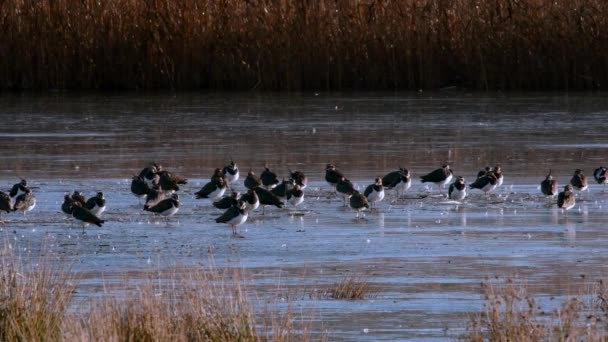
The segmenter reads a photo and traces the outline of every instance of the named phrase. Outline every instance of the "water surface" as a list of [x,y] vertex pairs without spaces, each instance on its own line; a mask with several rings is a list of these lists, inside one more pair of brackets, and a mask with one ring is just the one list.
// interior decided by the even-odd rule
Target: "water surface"
[[[334,340],[391,340],[400,339],[441,340],[457,338],[466,325],[469,312],[478,312],[483,305],[479,283],[487,277],[515,277],[525,281],[530,290],[548,302],[556,302],[577,286],[585,286],[606,275],[608,195],[599,184],[591,184],[590,190],[579,195],[577,207],[565,214],[540,195],[539,184],[550,168],[562,186],[568,182],[575,168],[582,168],[590,178],[594,168],[605,163],[607,102],[603,94],[566,95],[562,94],[483,95],[462,93],[329,95],[324,93],[283,95],[219,94],[136,95],[25,95],[0,97],[0,115],[5,118],[0,133],[3,144],[1,188],[6,190],[21,177],[28,178],[38,199],[38,206],[24,218],[20,214],[3,215],[3,239],[26,251],[37,251],[44,242],[71,262],[82,280],[75,300],[103,294],[104,286],[124,283],[124,274],[162,267],[208,265],[210,252],[219,266],[243,267],[252,277],[251,286],[261,293],[274,293],[279,283],[290,288],[305,288],[293,299],[298,307],[314,307],[316,317]],[[289,170],[303,170],[311,179],[300,215],[290,215],[291,209],[268,208],[265,216],[256,210],[240,230],[244,238],[232,238],[228,227],[213,222],[222,212],[212,207],[209,200],[195,200],[193,194],[206,183],[214,168],[224,166],[233,157],[244,173],[250,168],[259,174],[265,164],[284,177]],[[362,189],[375,178],[401,166],[411,170],[415,180],[409,192],[400,199],[391,191],[375,211],[356,221],[354,212],[342,207],[342,200],[332,195],[323,179],[325,163],[334,163]],[[130,177],[153,160],[190,179],[181,192],[181,211],[167,222],[142,211],[137,199],[129,193]],[[437,195],[437,189],[417,181],[417,177],[438,167],[447,162],[470,183],[480,168],[500,163],[505,173],[505,183],[489,198],[474,190],[464,203],[453,203]],[[75,189],[91,196],[97,191],[104,191],[108,201],[105,226],[85,229],[69,222],[59,210],[64,194]],[[332,300],[311,295],[355,272],[366,274],[378,292],[362,301]],[[242,178],[236,188],[243,191]]]

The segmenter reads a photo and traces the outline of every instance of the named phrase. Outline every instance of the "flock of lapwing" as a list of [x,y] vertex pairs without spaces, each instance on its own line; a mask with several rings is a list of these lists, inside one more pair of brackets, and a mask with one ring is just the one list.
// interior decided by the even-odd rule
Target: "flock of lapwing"
[[[295,208],[304,201],[304,191],[309,179],[300,171],[290,171],[287,179],[279,180],[278,176],[266,166],[259,177],[250,169],[243,183],[247,191],[241,195],[233,185],[241,178],[239,169],[234,160],[224,167],[215,169],[210,179],[195,195],[196,199],[210,199],[214,207],[226,211],[214,221],[230,225],[235,236],[239,225],[247,221],[249,213],[261,207],[263,215],[266,206],[284,207],[287,202]],[[385,198],[385,189],[394,189],[398,197],[412,186],[412,177],[407,169],[401,167],[378,178],[361,193],[345,175],[332,164],[327,164],[325,170],[325,181],[332,187],[333,191],[343,197],[344,205],[356,210],[358,220],[361,212],[372,207]],[[144,200],[143,210],[166,217],[172,216],[178,212],[180,204],[179,195],[180,185],[187,184],[187,179],[164,169],[160,164],[152,163],[131,179],[131,192],[137,197]],[[501,166],[487,167],[479,172],[474,182],[467,186],[465,179],[461,176],[454,177],[452,169],[447,164],[419,178],[422,183],[434,183],[438,188],[439,194],[443,196],[442,188],[449,183],[447,198],[459,202],[466,198],[469,189],[477,189],[488,195],[503,183],[503,175]],[[101,191],[87,200],[78,190],[71,194],[65,194],[61,209],[65,214],[78,220],[83,223],[83,231],[86,224],[101,226],[105,222],[100,217],[106,207],[104,195]],[[543,195],[551,197],[557,196],[557,206],[567,211],[575,206],[576,196],[574,190],[583,191],[588,188],[587,180],[582,170],[577,169],[563,191],[558,192],[558,183],[552,175],[551,170],[539,186]],[[36,199],[26,180],[22,179],[19,183],[13,185],[7,193],[0,191],[0,213],[20,211],[25,213],[35,208]],[[593,176],[597,183],[607,185],[607,167],[602,166],[594,170]]]

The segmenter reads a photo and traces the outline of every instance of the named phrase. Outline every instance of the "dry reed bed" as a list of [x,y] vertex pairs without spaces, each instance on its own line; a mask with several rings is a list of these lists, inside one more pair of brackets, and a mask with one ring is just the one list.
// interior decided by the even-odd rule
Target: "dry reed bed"
[[482,290],[486,301],[483,313],[471,317],[467,332],[463,339],[470,341],[606,341],[608,337],[608,285],[602,280],[598,280],[595,284],[579,293],[568,296],[556,309],[551,309],[539,303],[533,296],[528,293],[527,288],[521,281],[510,279],[486,279],[482,284]]
[[[43,256],[20,255],[13,248],[5,247],[0,254],[0,341],[261,341],[311,340],[312,319],[304,312],[293,313],[291,303],[276,303],[258,300],[242,285],[246,282],[239,271],[231,270],[221,271],[211,266],[203,270],[173,270],[153,272],[144,280],[139,279],[134,287],[126,278],[124,291],[107,293],[100,297],[93,298],[85,305],[75,310],[69,306],[77,286],[75,275],[66,267],[67,263],[46,251]],[[325,339],[317,332],[315,339]]]
[[52,88],[107,89],[171,88],[176,89],[274,89],[287,90],[310,89],[425,89],[459,85],[481,89],[587,89],[601,87],[608,79],[608,30],[608,3],[602,0],[350,0],[346,1],[254,0],[181,0],[49,1],[4,0],[0,4],[0,89],[45,89]]

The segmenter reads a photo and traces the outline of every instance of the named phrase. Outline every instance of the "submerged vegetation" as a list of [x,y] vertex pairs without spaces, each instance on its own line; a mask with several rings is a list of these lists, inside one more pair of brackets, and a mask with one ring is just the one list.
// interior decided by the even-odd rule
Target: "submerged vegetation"
[[78,1],[38,1],[9,0],[0,2],[0,89],[138,89],[142,88],[201,89],[333,90],[339,89],[431,89],[452,86],[461,86],[479,89],[599,89],[608,79],[608,62],[604,52],[608,44],[608,3],[602,0],[354,0],[350,1],[248,0],[195,0],[173,1],[154,0]]

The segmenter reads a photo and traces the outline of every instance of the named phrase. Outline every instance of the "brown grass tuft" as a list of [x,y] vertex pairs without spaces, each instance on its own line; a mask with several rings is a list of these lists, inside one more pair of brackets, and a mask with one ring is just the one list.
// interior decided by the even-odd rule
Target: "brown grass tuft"
[[32,257],[26,254],[22,256],[17,253],[12,245],[6,244],[0,252],[0,341],[32,341],[59,340],[61,336],[61,331],[74,288],[69,270],[65,268],[63,263],[59,264],[51,263],[51,255]]
[[312,321],[304,314],[294,314],[291,303],[281,303],[258,299],[244,285],[247,281],[242,270],[227,269],[222,271],[211,267],[204,269],[174,269],[149,272],[146,279],[136,278],[134,286],[126,278],[124,284],[105,293],[100,297],[91,299],[89,305],[68,309],[75,287],[72,283],[71,273],[63,268],[64,262],[53,258],[53,253],[45,250],[42,257],[19,256],[11,246],[0,251],[0,341],[237,341],[284,341],[297,340],[306,341],[311,339]]
[[367,298],[374,293],[374,287],[369,281],[368,276],[361,272],[357,272],[346,276],[338,283],[332,286],[325,291],[325,297],[336,299],[341,299],[358,300]]
[[603,324],[597,312],[605,310],[602,298],[607,293],[601,281],[589,292],[566,298],[558,309],[550,310],[543,309],[527,291],[526,286],[511,279],[502,280],[498,278],[495,282],[487,280],[482,283],[482,289],[486,301],[483,312],[470,319],[467,332],[462,338],[469,341],[573,341],[577,340],[598,341],[607,339],[606,329],[608,325]]

